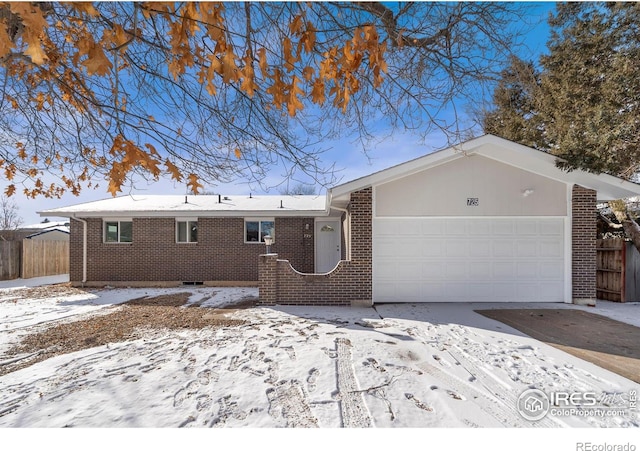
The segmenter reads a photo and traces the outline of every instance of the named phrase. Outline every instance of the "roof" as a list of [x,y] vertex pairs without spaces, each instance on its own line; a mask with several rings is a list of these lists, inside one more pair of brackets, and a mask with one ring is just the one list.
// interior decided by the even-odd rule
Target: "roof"
[[53,229],[61,227],[66,227],[68,231],[69,224],[69,220],[63,221],[54,221],[42,222],[28,225],[19,227],[20,229],[29,230],[42,230]]
[[181,217],[213,217],[225,216],[230,217],[247,216],[272,217],[311,215],[323,215],[327,214],[326,205],[326,196],[308,195],[291,195],[249,196],[239,195],[229,196],[207,195],[148,195],[128,195],[52,209],[37,212],[42,216],[77,217]]
[[597,191],[598,200],[609,200],[625,198],[640,195],[640,185],[606,174],[596,174],[578,170],[567,172],[557,167],[556,162],[558,157],[493,135],[485,135],[447,148],[337,186],[329,190],[329,198],[332,206],[344,207],[348,203],[349,193],[388,182],[473,154],[478,154],[542,176],[568,184],[575,184]]
[[67,227],[61,226],[63,227],[57,227],[48,229],[38,232],[32,234],[25,237],[25,238],[30,239],[34,237],[44,235],[50,233],[57,232],[65,234],[70,235],[70,230],[68,226]]
[[477,154],[570,185],[576,184],[597,191],[597,198],[601,201],[640,196],[640,185],[606,174],[596,174],[578,170],[566,172],[556,166],[556,156],[492,135],[476,138],[331,188],[326,195],[274,195],[250,196],[237,195],[229,196],[207,195],[128,195],[37,212],[42,216],[73,217],[228,217],[249,216],[266,217],[299,216],[327,216],[331,207],[345,208],[349,202],[350,193],[369,187],[384,184],[472,154]]

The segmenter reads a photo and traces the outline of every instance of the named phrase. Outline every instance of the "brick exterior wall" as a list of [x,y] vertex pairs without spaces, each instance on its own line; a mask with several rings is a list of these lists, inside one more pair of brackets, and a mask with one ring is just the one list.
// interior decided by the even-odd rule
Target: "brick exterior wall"
[[[87,282],[159,282],[258,281],[258,256],[265,253],[265,244],[244,243],[244,218],[198,218],[198,243],[176,243],[176,218],[133,218],[133,243],[103,243],[103,218],[89,218],[87,234]],[[275,218],[275,243],[271,250],[290,260],[297,270],[304,272],[314,272],[314,245],[313,230],[314,218],[287,218]],[[82,266],[83,224],[72,219],[70,241],[70,281],[77,283],[82,281]],[[310,224],[309,230],[305,230],[305,224]]]
[[301,274],[293,269],[289,261],[278,258],[283,256],[274,253],[260,256],[259,276],[260,303],[264,305],[282,304],[287,305],[372,305],[372,190],[368,188],[351,194],[349,209],[351,217],[351,261],[341,261],[330,274]]
[[574,185],[572,192],[572,267],[573,297],[574,301],[585,300],[595,300],[596,296],[596,242],[597,236],[596,191]]

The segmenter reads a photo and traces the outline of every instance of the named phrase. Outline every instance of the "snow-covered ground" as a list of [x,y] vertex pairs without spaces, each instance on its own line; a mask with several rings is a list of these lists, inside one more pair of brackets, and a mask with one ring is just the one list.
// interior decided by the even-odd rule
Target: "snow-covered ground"
[[[282,427],[471,428],[624,428],[637,429],[640,425],[638,410],[628,407],[627,395],[639,391],[640,385],[531,338],[507,326],[473,312],[474,308],[506,307],[499,304],[402,304],[360,308],[303,307],[252,308],[228,314],[248,322],[244,326],[184,331],[147,331],[138,339],[106,345],[56,357],[0,377],[0,427],[151,427],[278,428]],[[117,289],[89,290],[71,297],[44,297],[40,299],[16,299],[17,288],[0,289],[0,366],[5,351],[25,334],[51,324],[92,315],[133,298],[190,290],[192,303],[210,297],[202,306],[215,307],[257,293],[257,289],[183,287],[175,289]],[[617,417],[577,416],[563,417],[548,415],[542,420],[530,423],[517,412],[517,397],[529,387],[549,392],[592,392],[621,401],[626,414]],[[552,304],[547,307],[581,308],[640,326],[640,304],[599,303],[596,308]],[[616,439],[627,436],[618,430]]]
[[69,274],[64,274],[62,275],[58,275],[25,279],[20,278],[16,279],[0,281],[0,290],[10,288],[17,288],[34,287],[69,282]]

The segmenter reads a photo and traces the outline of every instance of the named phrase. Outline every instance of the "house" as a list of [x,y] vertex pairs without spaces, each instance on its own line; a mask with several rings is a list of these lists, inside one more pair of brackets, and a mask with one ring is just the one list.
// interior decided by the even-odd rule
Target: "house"
[[37,240],[54,241],[69,241],[70,232],[68,224],[67,226],[52,227],[33,233],[32,233],[25,237],[25,239]]
[[[70,251],[70,279],[73,284],[88,286],[117,285],[177,285],[185,283],[215,285],[258,285],[258,256],[266,251],[264,236],[269,235],[274,238],[273,251],[290,260],[300,271],[312,272],[326,263],[322,252],[315,253],[315,228],[321,229],[328,218],[325,196],[294,196],[142,195],[131,195],[74,205],[40,212],[41,215],[66,217],[71,219]],[[342,257],[338,253],[332,266]]]
[[[26,238],[32,239],[35,237],[39,237],[35,239],[54,240],[68,240],[69,234],[69,221],[47,221],[44,222],[22,226],[14,230],[8,230],[0,231],[0,239],[4,241],[20,241]],[[48,233],[55,231],[54,233]]]
[[[591,302],[595,299],[596,249],[596,202],[640,195],[640,186],[609,175],[557,169],[554,156],[490,135],[486,135],[332,188],[323,196],[185,196],[129,196],[45,211],[41,215],[71,217],[71,281],[84,284],[143,283],[259,283],[262,304],[303,304],[370,305],[377,302],[522,302]],[[268,254],[263,240],[267,233],[276,239]]]

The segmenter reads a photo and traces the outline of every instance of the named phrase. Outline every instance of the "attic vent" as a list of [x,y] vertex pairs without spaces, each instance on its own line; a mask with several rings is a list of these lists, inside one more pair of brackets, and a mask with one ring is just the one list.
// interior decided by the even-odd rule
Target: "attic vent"
[[184,286],[190,286],[203,285],[203,282],[201,281],[183,281],[182,284]]
[[228,197],[226,196],[222,199],[226,201],[232,200]]

